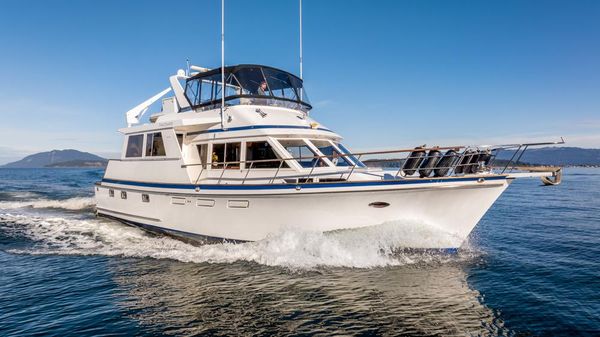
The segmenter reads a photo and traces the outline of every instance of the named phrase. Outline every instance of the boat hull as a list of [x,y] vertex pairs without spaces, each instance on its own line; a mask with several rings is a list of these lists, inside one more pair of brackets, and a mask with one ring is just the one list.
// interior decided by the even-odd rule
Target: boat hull
[[[96,185],[96,199],[98,215],[116,218],[124,222],[144,228],[194,240],[213,239],[225,239],[233,241],[256,241],[290,228],[323,232],[354,229],[378,225],[410,227],[428,226],[429,233],[439,234],[438,239],[411,238],[411,231],[405,231],[404,248],[423,248],[446,249],[458,248],[490,207],[507,187],[510,181],[503,176],[492,179],[479,178],[456,180],[441,180],[415,184],[327,185],[316,188],[310,185],[299,185],[293,189],[271,187],[262,191],[259,187],[231,187],[221,190],[213,190],[205,187],[184,189],[173,186],[158,187],[154,185],[116,181],[101,182]],[[112,198],[109,190],[113,190]]]

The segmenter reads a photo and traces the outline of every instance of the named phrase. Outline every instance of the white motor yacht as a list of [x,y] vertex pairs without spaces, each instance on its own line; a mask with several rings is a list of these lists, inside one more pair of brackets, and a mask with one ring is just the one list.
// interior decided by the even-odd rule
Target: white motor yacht
[[[560,171],[516,172],[512,169],[527,148],[561,142],[483,146],[418,147],[406,149],[353,153],[343,144],[341,135],[316,120],[301,79],[288,72],[262,65],[236,65],[212,70],[193,66],[190,72],[180,70],[170,78],[170,87],[126,113],[128,126],[119,130],[124,135],[121,159],[110,160],[102,180],[95,185],[97,214],[150,230],[196,241],[226,240],[236,242],[260,240],[288,228],[323,232],[353,229],[383,224],[418,223],[450,236],[454,240],[417,242],[406,248],[457,249],[489,208],[514,179],[524,177],[541,177],[556,182]],[[162,110],[150,115],[147,123],[140,123],[142,115],[162,97]],[[498,160],[498,152],[507,153],[510,160]]]

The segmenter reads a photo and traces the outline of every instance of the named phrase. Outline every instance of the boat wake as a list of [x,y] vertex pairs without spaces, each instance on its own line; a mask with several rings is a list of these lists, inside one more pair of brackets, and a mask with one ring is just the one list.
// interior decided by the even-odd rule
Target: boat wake
[[22,237],[33,242],[25,248],[9,248],[7,252],[19,254],[35,254],[96,255],[164,259],[169,259],[193,263],[232,263],[240,261],[252,262],[269,266],[279,266],[291,269],[310,269],[322,267],[337,267],[368,268],[425,263],[442,263],[468,258],[473,253],[469,251],[453,255],[427,252],[410,252],[398,249],[410,242],[403,241],[407,236],[416,241],[415,234],[425,240],[456,240],[450,237],[435,237],[432,229],[420,224],[408,223],[390,223],[357,230],[326,233],[304,231],[293,228],[288,228],[261,241],[238,244],[226,243],[194,246],[170,237],[152,235],[142,230],[104,219],[50,216],[41,216],[18,214],[0,213],[0,236]]
[[4,210],[23,208],[52,208],[70,210],[80,210],[93,207],[95,205],[94,198],[88,197],[76,197],[68,199],[60,200],[41,199],[37,199],[21,201],[0,201],[0,209],[6,209]]

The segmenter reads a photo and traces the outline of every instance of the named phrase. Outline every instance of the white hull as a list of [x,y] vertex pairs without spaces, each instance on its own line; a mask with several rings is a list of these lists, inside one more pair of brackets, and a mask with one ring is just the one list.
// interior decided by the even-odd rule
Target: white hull
[[[531,176],[535,173],[513,173],[513,159],[518,161],[528,147],[560,143],[541,143],[473,146],[431,147],[422,146],[406,149],[364,152],[352,152],[343,145],[341,136],[315,120],[301,79],[287,72],[263,65],[238,65],[212,70],[196,68],[197,72],[190,74],[180,70],[169,78],[170,87],[126,112],[128,126],[119,130],[124,135],[120,159],[110,160],[102,180],[96,184],[97,211],[99,215],[117,218],[123,222],[183,237],[203,240],[213,238],[240,241],[256,241],[289,229],[324,232],[355,229],[384,224],[400,233],[398,247],[413,248],[454,249],[460,247],[481,218],[514,178]],[[173,96],[163,99],[160,112],[151,115],[148,123],[140,123],[142,115],[171,89]],[[512,158],[504,167],[494,171],[494,160],[500,151],[512,151]],[[536,176],[555,176],[554,172],[536,172]]]
[[[429,183],[376,184],[356,186],[349,184],[328,187],[291,189],[287,187],[279,189],[273,186],[263,190],[258,187],[237,189],[233,188],[212,190],[203,188],[199,190],[180,188],[175,189],[138,186],[124,182],[103,182],[96,185],[97,214],[114,217],[129,223],[161,230],[185,237],[202,236],[244,241],[260,240],[286,228],[295,227],[305,230],[323,232],[363,227],[392,222],[422,223],[452,238],[451,240],[417,242],[406,248],[458,248],[493,203],[507,187],[509,182],[504,175],[493,179],[458,179],[436,180]],[[375,202],[390,204],[384,208],[369,206]],[[150,202],[142,202],[142,194],[148,194]],[[121,199],[121,191],[126,191],[127,199]],[[114,197],[109,197],[109,189],[113,189]]]

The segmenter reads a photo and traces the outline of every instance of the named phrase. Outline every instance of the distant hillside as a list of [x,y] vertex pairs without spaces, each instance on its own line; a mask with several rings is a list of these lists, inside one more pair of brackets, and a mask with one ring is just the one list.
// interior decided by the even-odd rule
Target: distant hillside
[[[546,148],[532,149],[528,149],[522,157],[521,156],[520,162],[533,164],[565,166],[586,166],[591,165],[595,166],[600,165],[600,149],[586,149],[574,147],[544,147]],[[512,152],[505,152],[498,155],[499,159],[510,159]]]
[[109,161],[105,160],[98,160],[94,161],[84,160],[73,160],[71,161],[61,162],[47,165],[44,167],[55,168],[65,168],[86,167],[105,167]]
[[[600,166],[600,149],[586,149],[574,147],[547,147],[535,149],[536,148],[528,149],[518,162],[521,164],[543,165],[562,166]],[[365,160],[364,163],[373,167],[398,167],[400,161],[391,159],[372,159],[370,160]],[[500,152],[495,162],[495,166],[504,166],[515,152],[513,151]]]
[[90,153],[69,149],[66,150],[55,150],[34,154],[26,157],[18,161],[7,164],[1,167],[10,168],[32,168],[55,167],[92,167],[105,166],[107,160],[103,158]]

